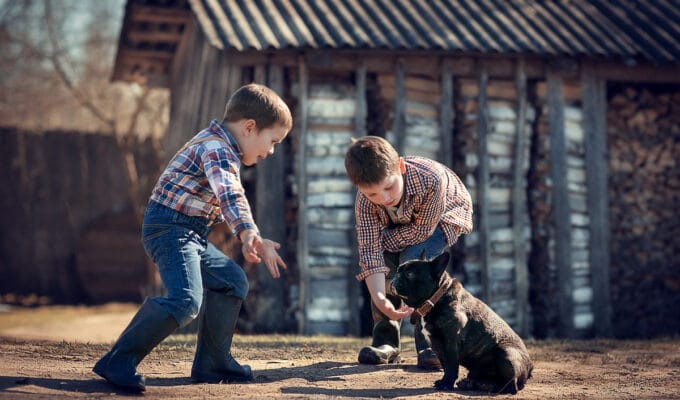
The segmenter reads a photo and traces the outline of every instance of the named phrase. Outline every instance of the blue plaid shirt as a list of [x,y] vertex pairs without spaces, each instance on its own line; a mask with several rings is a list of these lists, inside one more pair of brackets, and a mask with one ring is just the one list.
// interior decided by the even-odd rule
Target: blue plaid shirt
[[[241,153],[234,138],[217,120],[213,120],[208,128],[198,133],[175,155],[161,175],[149,199],[189,216],[196,216],[213,219],[217,222],[226,222],[236,237],[244,229],[257,229],[240,179]],[[214,140],[204,140],[213,136]]]

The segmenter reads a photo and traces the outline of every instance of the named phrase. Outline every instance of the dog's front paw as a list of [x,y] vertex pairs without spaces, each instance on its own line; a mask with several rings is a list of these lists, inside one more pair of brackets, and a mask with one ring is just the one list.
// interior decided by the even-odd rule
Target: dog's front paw
[[449,390],[447,391],[453,390],[454,382],[454,380],[446,379],[442,379],[435,381],[434,386],[435,390]]

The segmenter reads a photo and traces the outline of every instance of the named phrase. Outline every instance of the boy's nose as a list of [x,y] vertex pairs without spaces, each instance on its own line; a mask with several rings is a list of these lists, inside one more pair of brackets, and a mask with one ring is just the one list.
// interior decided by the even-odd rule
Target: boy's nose
[[382,195],[382,200],[385,204],[386,203],[391,200],[390,199],[389,193],[385,192],[383,192]]

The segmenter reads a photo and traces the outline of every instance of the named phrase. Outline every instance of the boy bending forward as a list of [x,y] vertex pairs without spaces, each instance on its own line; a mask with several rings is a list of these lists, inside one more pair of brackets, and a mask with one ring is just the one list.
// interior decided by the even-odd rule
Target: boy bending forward
[[[421,157],[400,157],[390,143],[378,136],[366,136],[352,142],[345,155],[345,166],[348,177],[358,189],[355,205],[355,211],[360,271],[357,280],[365,280],[372,302],[371,306],[374,323],[372,344],[360,350],[358,359],[361,364],[383,364],[400,361],[400,321],[414,311],[386,289],[394,272],[389,266],[396,266],[408,260],[419,259],[424,254],[427,259],[437,256],[455,244],[460,235],[469,233],[472,229],[472,205],[470,195],[457,175],[447,167],[435,161]],[[425,369],[440,369],[440,363],[422,333],[422,324],[418,321],[415,328],[415,342],[418,355],[418,367]]]

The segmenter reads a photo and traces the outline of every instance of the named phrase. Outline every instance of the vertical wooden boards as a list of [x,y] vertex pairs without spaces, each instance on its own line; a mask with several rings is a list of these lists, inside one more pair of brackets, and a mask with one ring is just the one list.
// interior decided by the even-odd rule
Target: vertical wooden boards
[[612,335],[612,308],[610,296],[609,278],[610,258],[610,233],[608,191],[608,160],[606,118],[606,83],[603,79],[595,77],[591,67],[585,66],[582,77],[582,96],[584,115],[583,122],[585,134],[586,177],[587,189],[587,207],[590,220],[590,264],[592,277],[594,324],[594,331],[597,336],[607,337]]
[[441,83],[440,110],[440,143],[438,155],[439,160],[445,165],[452,169],[453,163],[452,145],[453,139],[452,137],[453,133],[454,109],[453,100],[453,69],[450,62],[444,61],[442,64],[441,77],[440,75]]
[[[319,70],[311,69],[307,71],[306,86],[301,83],[296,87],[295,92],[306,91],[298,96],[306,100],[304,143],[300,142],[298,153],[304,152],[304,161],[301,165],[304,176],[304,187],[299,187],[299,194],[305,198],[299,202],[304,204],[304,225],[306,243],[304,253],[298,253],[298,259],[304,259],[305,277],[301,283],[303,296],[305,296],[305,321],[304,334],[328,334],[343,335],[349,333],[351,320],[357,317],[354,302],[358,298],[350,298],[350,294],[359,289],[351,287],[358,284],[353,276],[357,271],[352,259],[355,250],[352,243],[355,234],[353,208],[354,202],[354,187],[346,177],[344,165],[344,154],[352,136],[360,129],[357,124],[363,125],[357,114],[357,87],[350,74],[329,79],[319,79]],[[358,81],[363,79],[359,73]]]
[[[361,332],[360,310],[361,288],[362,283],[356,281],[355,274],[358,268],[358,247],[355,229],[351,229],[349,233],[351,246],[352,250],[351,263],[347,271],[349,310],[348,333],[355,336],[359,336]],[[366,135],[367,102],[366,95],[366,79],[367,69],[365,60],[362,60],[357,67],[355,74],[356,96],[355,94],[356,108],[354,126],[354,137],[357,138]],[[352,184],[352,199],[356,198],[356,189]]]
[[395,88],[396,91],[394,101],[394,119],[393,123],[394,141],[393,145],[399,154],[402,155],[404,150],[405,137],[406,133],[406,124],[405,120],[406,108],[406,85],[405,81],[406,77],[406,68],[403,60],[399,59],[395,67],[395,73],[396,77]]
[[564,102],[562,78],[555,72],[549,71],[547,77],[547,98],[549,113],[549,126],[551,171],[553,203],[553,218],[555,229],[555,260],[559,285],[560,327],[561,335],[568,337],[573,336],[573,307],[572,296],[573,286],[571,266],[571,220],[567,176],[567,153],[565,132],[564,113],[565,106]]
[[[277,242],[282,245],[281,256],[286,259],[285,251],[286,233],[286,203],[283,196],[286,192],[286,171],[287,155],[283,148],[283,144],[275,146],[275,153],[256,165],[256,179],[255,220],[263,237]],[[285,312],[284,281],[272,279],[267,268],[257,268],[257,292],[259,296],[256,309],[253,318],[256,332],[283,332],[286,328],[286,319],[281,317]],[[283,97],[283,70],[281,66],[273,65],[265,66],[256,66],[255,73],[255,82],[265,84]]]
[[478,229],[480,248],[480,261],[482,270],[481,277],[481,281],[483,297],[486,302],[492,302],[490,282],[491,282],[490,271],[490,254],[491,250],[490,235],[490,225],[489,221],[490,217],[489,206],[489,157],[487,137],[487,133],[489,120],[487,99],[488,79],[488,75],[486,64],[480,61],[478,71],[477,81],[478,91],[477,101],[478,117],[476,134],[477,138],[477,155],[478,161],[476,182],[477,184],[477,208],[479,216],[477,231]]
[[309,292],[310,284],[310,279],[307,262],[308,245],[307,228],[307,209],[306,204],[307,196],[306,185],[307,187],[306,170],[306,156],[308,121],[308,109],[309,73],[305,58],[301,56],[298,61],[299,65],[299,92],[298,119],[299,131],[297,161],[296,165],[298,208],[298,226],[297,255],[298,266],[300,275],[300,290],[299,299],[301,312],[298,317],[298,332],[303,333],[308,333],[307,328],[307,311],[310,300]]
[[527,137],[526,127],[527,107],[527,82],[524,59],[517,61],[515,83],[517,100],[516,109],[516,134],[514,148],[512,196],[512,214],[513,246],[515,270],[516,324],[517,332],[524,337],[529,336],[528,272],[527,259],[526,255],[528,238],[525,232],[528,227],[528,222],[526,204],[526,191]]

